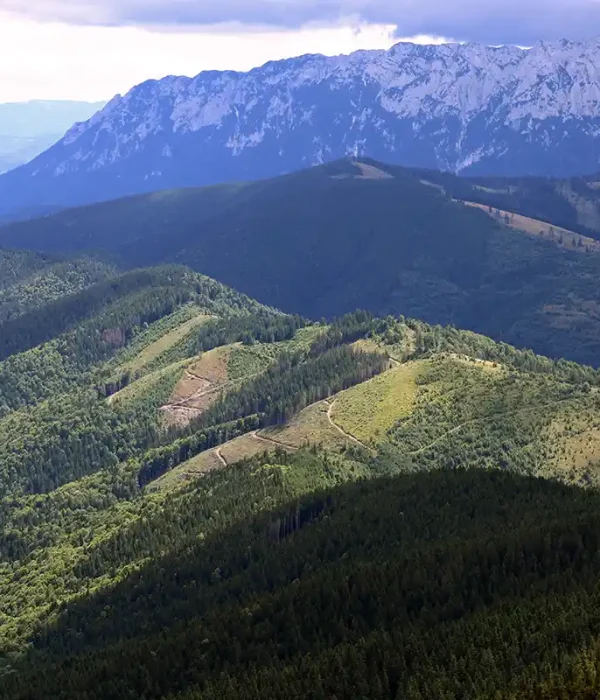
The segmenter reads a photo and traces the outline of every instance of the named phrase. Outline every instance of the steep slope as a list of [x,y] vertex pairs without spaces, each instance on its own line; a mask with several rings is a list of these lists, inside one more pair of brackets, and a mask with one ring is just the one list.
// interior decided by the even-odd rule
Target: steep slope
[[472,184],[447,175],[445,188],[432,178],[442,176],[383,165],[370,161],[344,161],[257,183],[156,193],[62,212],[56,215],[0,229],[0,245],[19,245],[41,250],[74,252],[96,248],[112,254],[130,267],[172,261],[190,266],[261,301],[314,319],[342,314],[360,306],[379,314],[405,314],[436,323],[453,323],[552,356],[596,364],[600,355],[600,317],[597,312],[600,255],[581,255],[515,232],[490,218],[487,213],[452,200],[486,194]]
[[[590,698],[597,690],[598,628],[598,492],[534,478],[542,476],[587,486],[600,485],[600,372],[564,361],[555,362],[467,332],[358,312],[325,326],[311,325],[264,307],[188,270],[166,268],[134,272],[114,281],[114,294],[81,316],[81,336],[94,338],[121,329],[120,342],[105,353],[77,352],[81,365],[57,373],[53,388],[43,384],[45,362],[54,349],[67,358],[77,336],[54,311],[56,335],[44,345],[10,356],[0,367],[5,377],[37,379],[42,391],[23,408],[10,405],[1,419],[0,483],[0,687],[6,700],[113,699],[280,698],[318,696],[419,699],[457,695],[502,698]],[[178,392],[187,369],[210,381],[228,380],[220,397],[187,426],[165,427],[160,407]]]
[[362,51],[348,56],[328,57],[311,55],[267,64],[248,73],[208,71],[194,78],[172,77],[140,84],[124,97],[118,96],[85,124],[75,126],[62,140],[29,165],[0,178],[0,212],[33,204],[71,205],[153,190],[270,177],[352,154],[414,166],[484,174],[574,175],[598,170],[600,161],[597,104],[600,87],[598,42],[576,43],[564,41],[550,44],[541,42],[528,51],[513,47],[494,48],[475,44],[430,46],[399,44],[387,51]]
[[[256,439],[293,453],[309,444],[320,444],[333,452],[356,451],[364,458],[378,455],[402,470],[501,465],[527,474],[550,475],[578,484],[600,483],[598,464],[600,449],[597,415],[599,405],[598,372],[563,361],[554,362],[471,333],[426,325],[418,321],[374,320],[363,313],[343,320],[314,341],[314,347],[327,347],[334,339],[370,336],[354,344],[354,348],[388,357],[388,367],[377,376],[307,407],[284,424],[267,427],[222,445],[218,450],[228,464],[257,453]],[[174,464],[163,459],[167,472],[156,481],[157,488],[167,488],[213,466],[216,450],[210,450],[192,461]],[[242,396],[247,389],[233,386],[230,390]]]
[[[174,373],[150,386],[140,402],[133,401],[120,412],[105,399],[147,373],[200,352],[192,319],[201,315],[206,319],[224,317],[233,328],[239,323],[249,333],[248,325],[234,319],[255,314],[250,329],[275,328],[286,317],[185,268],[172,266],[125,273],[50,302],[41,307],[0,323],[0,419],[4,419],[0,463],[0,493],[45,492],[70,481],[73,477],[93,473],[124,458],[131,449],[153,446],[159,426],[159,407],[166,402],[178,378]],[[146,360],[132,362],[138,355]]]

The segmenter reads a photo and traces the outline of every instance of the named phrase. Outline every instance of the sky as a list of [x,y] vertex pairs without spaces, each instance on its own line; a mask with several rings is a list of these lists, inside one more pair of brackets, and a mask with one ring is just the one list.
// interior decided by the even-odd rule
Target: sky
[[246,70],[271,60],[309,53],[339,54],[361,49],[387,49],[397,41],[409,39],[422,43],[448,40],[529,46],[541,39],[588,39],[600,33],[600,0],[0,0],[0,102],[46,99],[102,100],[124,92],[143,80],[171,74],[195,75],[205,69]]

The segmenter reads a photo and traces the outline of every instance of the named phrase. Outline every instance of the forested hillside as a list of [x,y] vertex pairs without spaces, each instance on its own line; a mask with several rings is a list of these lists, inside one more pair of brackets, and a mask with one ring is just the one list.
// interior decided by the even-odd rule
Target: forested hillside
[[[600,240],[600,174],[574,178],[566,180],[536,177],[505,178],[499,177],[458,178],[448,174],[435,171],[414,171],[415,175],[443,187],[447,194],[459,200],[476,202],[548,222],[552,224]],[[396,170],[390,167],[391,173]]]
[[[178,534],[178,550],[137,571],[105,593],[88,594],[74,604],[60,607],[57,623],[38,634],[28,662],[6,678],[5,698],[82,698],[163,697],[252,699],[302,697],[427,698],[442,697],[589,699],[598,688],[596,669],[599,658],[597,610],[598,544],[598,495],[508,474],[460,471],[379,479],[332,487],[300,500],[286,501],[286,472],[300,467],[331,470],[315,455],[307,455],[266,464],[255,461],[230,474],[244,490],[229,496],[218,474],[183,496],[173,514],[154,537]],[[122,557],[148,545],[149,527],[91,549],[94,570],[113,565]],[[216,532],[203,498],[215,492],[209,503],[220,510],[239,504],[234,522]],[[251,517],[252,504],[261,500],[257,487],[283,503],[276,510]]]
[[[452,327],[361,311],[321,324],[269,308],[183,266],[165,266],[126,272],[82,284],[12,315],[0,303],[0,695],[8,700],[61,700],[332,697],[381,699],[447,697],[516,698],[588,698],[600,690],[597,679],[598,486],[600,479],[600,371],[564,360],[556,361]],[[13,252],[14,288],[47,267],[47,259]]]
[[87,288],[115,274],[115,267],[90,257],[66,258],[18,250],[8,250],[0,249],[0,323],[42,307],[46,304]]
[[[342,161],[269,181],[165,192],[76,209],[0,229],[0,244],[71,255],[96,250],[128,269],[165,262],[187,265],[272,306],[313,319],[334,317],[361,307],[379,315],[402,314],[432,323],[452,323],[546,355],[597,365],[600,354],[600,325],[598,289],[600,258],[595,247],[584,246],[575,230],[598,236],[591,225],[577,226],[577,210],[593,218],[595,189],[585,184],[589,196],[576,211],[570,203],[571,195],[558,196],[558,183],[545,187],[541,180],[511,182],[502,186],[486,181],[483,186],[451,176],[389,167],[373,162]],[[548,218],[573,229],[566,242],[540,240],[506,226],[503,216],[490,217],[488,207]],[[485,203],[484,212],[456,200]]]

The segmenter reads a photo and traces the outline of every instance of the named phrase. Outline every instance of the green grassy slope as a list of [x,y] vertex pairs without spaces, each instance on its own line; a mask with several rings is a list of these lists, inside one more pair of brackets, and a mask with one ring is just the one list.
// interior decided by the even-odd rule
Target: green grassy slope
[[[308,443],[319,444],[334,453],[356,450],[362,455],[389,459],[399,470],[417,470],[463,466],[501,466],[526,474],[555,477],[578,485],[600,484],[600,424],[596,418],[600,405],[598,372],[564,361],[554,362],[468,332],[431,327],[416,321],[403,322],[388,320],[373,321],[370,340],[360,346],[389,358],[389,366],[378,376],[312,405],[285,424],[259,431],[253,440],[235,440],[221,448],[227,462],[255,453],[256,439],[268,441],[294,451]],[[179,472],[184,478],[189,468],[187,462],[175,467],[175,476],[166,481],[175,484]],[[211,464],[210,452],[200,463],[195,463],[196,470]]]
[[[344,161],[264,182],[160,193],[81,208],[0,229],[0,245],[15,244],[48,251],[78,251],[102,248],[130,267],[169,261],[188,265],[265,303],[315,319],[343,314],[359,306],[380,314],[404,314],[434,323],[453,323],[545,354],[595,364],[600,356],[600,320],[597,281],[600,274],[600,255],[580,255],[505,227],[480,210],[452,201],[457,198],[486,200],[487,194],[468,181],[432,173],[431,177],[443,180],[446,192],[422,182],[429,174],[370,163]],[[510,209],[511,202],[502,201],[495,204]],[[525,213],[541,215],[537,209]]]

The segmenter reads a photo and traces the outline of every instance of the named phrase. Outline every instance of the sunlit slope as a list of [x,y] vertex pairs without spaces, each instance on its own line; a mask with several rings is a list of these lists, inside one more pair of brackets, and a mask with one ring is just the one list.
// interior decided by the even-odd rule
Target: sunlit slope
[[[8,700],[145,697],[155,700],[237,697],[302,697],[308,687],[355,696],[366,677],[397,694],[420,700],[442,693],[486,694],[492,675],[494,697],[587,697],[597,656],[598,496],[594,487],[600,482],[600,374],[592,368],[546,358],[459,329],[359,312],[322,324],[274,311],[185,268],[166,267],[129,274],[45,307],[47,341],[33,346],[39,316],[24,314],[0,367],[0,516],[0,684]],[[187,407],[186,420],[169,420],[169,411]],[[527,653],[529,661],[515,675],[513,659]]]
[[[371,336],[368,344],[388,358],[387,368],[378,376],[309,406],[282,426],[260,428],[200,455],[174,468],[174,475],[159,478],[157,488],[183,482],[207,469],[220,468],[276,447],[291,454],[308,445],[317,445],[336,455],[386,458],[402,471],[443,468],[478,467],[509,469],[522,473],[555,478],[582,485],[595,484],[600,480],[599,408],[600,396],[595,372],[565,363],[554,363],[529,353],[521,353],[471,334],[413,324],[396,326],[380,335]],[[421,349],[410,347],[416,333]],[[386,343],[385,335],[396,342]]]

